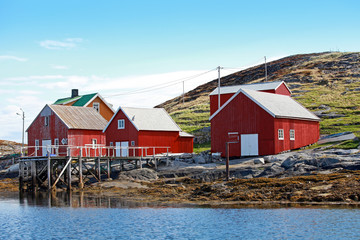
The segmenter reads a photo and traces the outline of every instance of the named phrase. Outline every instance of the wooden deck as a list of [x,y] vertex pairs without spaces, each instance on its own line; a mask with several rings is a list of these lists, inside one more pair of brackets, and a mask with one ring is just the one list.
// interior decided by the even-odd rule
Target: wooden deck
[[51,191],[61,187],[70,190],[75,186],[82,189],[87,182],[99,181],[110,178],[112,168],[116,167],[123,171],[124,169],[124,164],[132,163],[135,168],[142,168],[144,163],[151,164],[156,168],[160,162],[166,161],[167,166],[169,162],[169,155],[160,154],[151,156],[139,157],[134,156],[124,157],[73,157],[69,156],[65,157],[54,156],[40,157],[22,157],[19,161],[19,190],[24,191],[37,192],[35,191],[46,190]]

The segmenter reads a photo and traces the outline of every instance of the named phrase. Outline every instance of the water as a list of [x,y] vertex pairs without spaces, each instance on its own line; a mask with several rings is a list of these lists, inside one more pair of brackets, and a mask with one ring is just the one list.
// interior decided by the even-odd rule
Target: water
[[108,198],[90,198],[78,196],[65,198],[52,199],[42,198],[0,198],[0,239],[360,239],[360,209],[344,208],[272,208],[268,209],[252,208],[211,208],[163,206],[155,206],[144,203],[137,204]]

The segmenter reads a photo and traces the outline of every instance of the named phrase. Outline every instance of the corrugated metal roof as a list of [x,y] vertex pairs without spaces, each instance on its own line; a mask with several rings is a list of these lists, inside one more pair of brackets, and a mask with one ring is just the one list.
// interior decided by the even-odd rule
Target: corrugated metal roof
[[60,119],[67,125],[69,129],[77,129],[98,130],[102,130],[107,126],[107,122],[96,110],[92,108],[57,105],[48,105]]
[[71,106],[84,106],[98,93],[91,93],[93,94],[89,94],[77,96],[73,98],[70,97],[66,98],[59,99],[55,101],[54,105],[58,105],[70,102],[77,101]]
[[[277,81],[275,82],[268,82],[262,83],[248,84],[232,86],[228,86],[220,87],[220,94],[222,94],[235,93],[239,91],[239,89],[247,89],[260,91],[263,90],[269,90],[278,88],[283,82],[281,81]],[[218,88],[215,89],[215,90],[210,93],[210,95],[217,95],[218,93]]]
[[182,131],[166,111],[162,108],[134,108],[124,107],[120,109],[122,109],[129,119],[135,126],[139,130],[164,131]]
[[94,93],[92,94],[82,95],[81,98],[76,101],[72,106],[84,106],[98,93]]
[[214,117],[234,99],[238,94],[242,93],[244,94],[275,118],[281,118],[300,119],[316,121],[321,121],[318,117],[289,96],[269,93],[252,90],[246,89],[241,89],[233,96],[219,109],[210,117],[210,121]]
[[240,90],[249,97],[265,110],[277,118],[287,118],[304,119],[315,120],[319,121],[320,119],[315,115],[289,96],[282,95],[278,94],[274,94],[245,89]]
[[179,134],[180,137],[194,137],[194,135],[192,135],[186,132],[181,131]]

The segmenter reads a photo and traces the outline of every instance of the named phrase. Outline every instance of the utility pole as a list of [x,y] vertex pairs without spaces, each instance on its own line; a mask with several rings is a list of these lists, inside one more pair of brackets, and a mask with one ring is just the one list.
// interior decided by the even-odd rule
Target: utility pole
[[267,83],[267,67],[266,56],[264,56],[265,62],[265,80]]
[[182,96],[183,100],[183,106],[184,104],[184,97],[185,93],[184,86],[184,80],[183,82],[183,98]]
[[221,69],[223,68],[219,66],[217,67],[218,71],[218,109],[219,109],[221,105],[220,96],[220,69]]
[[[19,115],[22,119],[23,123],[22,128],[22,149],[24,148],[24,126],[25,114],[23,110],[22,109],[21,107],[20,109],[22,112],[22,114],[18,113],[15,114]],[[20,151],[22,152],[22,150]]]

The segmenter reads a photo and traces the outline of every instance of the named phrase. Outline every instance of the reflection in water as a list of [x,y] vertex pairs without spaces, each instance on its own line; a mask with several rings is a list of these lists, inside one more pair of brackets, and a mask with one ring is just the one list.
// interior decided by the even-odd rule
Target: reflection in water
[[131,201],[122,199],[112,196],[96,196],[88,195],[83,192],[75,193],[64,191],[62,192],[35,192],[37,193],[23,192],[19,194],[19,200],[21,205],[30,206],[58,207],[88,208],[127,208],[150,207],[161,207],[162,204],[158,203],[138,202]]

